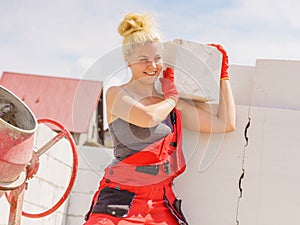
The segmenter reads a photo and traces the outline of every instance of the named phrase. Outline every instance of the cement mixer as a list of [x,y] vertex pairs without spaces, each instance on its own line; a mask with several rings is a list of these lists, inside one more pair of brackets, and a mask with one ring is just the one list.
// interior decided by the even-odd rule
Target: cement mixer
[[[10,203],[10,212],[8,225],[19,225],[21,220],[21,215],[33,218],[38,218],[48,215],[56,210],[67,198],[73,186],[76,177],[78,164],[78,158],[75,143],[70,133],[63,125],[56,121],[49,119],[41,119],[37,120],[35,116],[27,105],[12,92],[4,87],[0,86],[0,199],[4,194]],[[73,164],[72,173],[69,184],[64,194],[56,204],[44,212],[34,214],[23,212],[22,209],[24,193],[27,181],[35,176],[39,166],[39,157],[48,150],[56,143],[64,137],[68,138],[73,154]],[[35,135],[39,123],[49,124],[53,127],[54,125],[59,132],[55,137],[50,140],[37,151],[33,151]]]

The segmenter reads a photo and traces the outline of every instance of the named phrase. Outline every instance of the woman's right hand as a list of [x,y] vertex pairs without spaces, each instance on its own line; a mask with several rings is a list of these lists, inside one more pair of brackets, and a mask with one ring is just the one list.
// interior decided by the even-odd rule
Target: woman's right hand
[[163,76],[160,80],[162,88],[162,91],[164,95],[165,99],[170,98],[174,99],[175,101],[176,102],[177,102],[179,97],[177,89],[175,85],[174,75],[174,71],[172,68],[168,67],[163,71]]

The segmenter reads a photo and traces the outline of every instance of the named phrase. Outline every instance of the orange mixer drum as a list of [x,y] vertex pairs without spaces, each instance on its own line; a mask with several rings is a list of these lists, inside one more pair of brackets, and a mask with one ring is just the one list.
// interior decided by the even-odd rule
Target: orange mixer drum
[[16,180],[24,169],[31,159],[33,151],[34,138],[34,134],[37,128],[37,121],[35,117],[29,108],[25,104],[22,100],[18,98],[15,94],[0,85],[0,182],[12,182]]

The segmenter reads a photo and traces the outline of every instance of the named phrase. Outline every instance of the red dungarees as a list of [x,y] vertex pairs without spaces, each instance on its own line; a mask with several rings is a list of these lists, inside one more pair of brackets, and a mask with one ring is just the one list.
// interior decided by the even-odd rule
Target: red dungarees
[[131,224],[139,225],[143,224],[156,225],[170,225],[187,224],[180,208],[181,200],[177,199],[172,189],[173,179],[184,171],[186,166],[184,156],[182,150],[182,134],[181,117],[178,111],[174,109],[171,115],[173,123],[173,132],[159,141],[115,164],[107,167],[103,178],[100,183],[99,189],[94,196],[91,208],[86,217],[87,222],[83,225],[96,225],[101,224],[114,225]]

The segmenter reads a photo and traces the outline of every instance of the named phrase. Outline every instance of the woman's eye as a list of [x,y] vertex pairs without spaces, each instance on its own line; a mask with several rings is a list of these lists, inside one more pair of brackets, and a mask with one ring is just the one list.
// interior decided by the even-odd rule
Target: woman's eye
[[161,62],[162,58],[163,57],[156,57],[155,60],[155,62]]
[[139,60],[142,62],[143,62],[147,63],[148,61],[148,59],[147,58],[143,58]]

